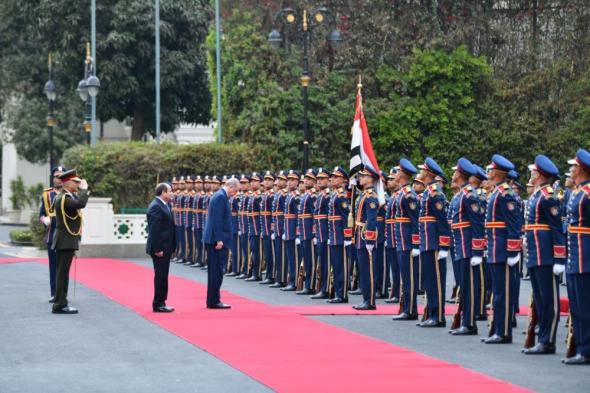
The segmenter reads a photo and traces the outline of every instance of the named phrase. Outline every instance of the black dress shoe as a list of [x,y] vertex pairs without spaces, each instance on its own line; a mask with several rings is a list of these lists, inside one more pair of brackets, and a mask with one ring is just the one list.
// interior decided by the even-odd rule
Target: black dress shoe
[[204,265],[199,269],[204,271],[208,270],[208,266],[206,265]]
[[187,266],[191,266],[195,264],[196,263],[192,261],[188,261],[184,264]]
[[341,304],[348,303],[348,299],[345,299],[337,297],[336,298],[330,299],[326,301],[326,303],[333,304]]
[[375,305],[371,305],[367,302],[364,302],[364,303],[357,305],[353,306],[353,308],[360,311],[375,310],[376,310],[376,306]]
[[487,319],[487,315],[483,314],[479,314],[481,315],[477,315],[475,319],[477,321],[486,321]]
[[194,263],[196,264],[189,266],[192,268],[198,268],[202,267],[202,264],[198,263]]
[[67,306],[63,306],[65,307],[55,309],[57,308],[52,309],[52,313],[57,314],[77,314],[78,312],[79,311],[75,308]]
[[500,336],[496,335],[492,335],[492,336],[485,339],[482,341],[486,344],[511,344],[512,342],[512,337]]
[[395,303],[399,303],[399,298],[397,297],[391,297],[393,298],[386,299],[385,302],[386,303],[392,304]]
[[295,293],[298,295],[312,295],[315,293],[310,289],[305,288],[302,290]]
[[51,303],[55,303],[55,296],[54,296],[50,298],[48,302]]
[[268,278],[264,280],[259,283],[261,285],[269,285],[274,283],[274,279],[273,279]]
[[350,291],[347,293],[350,295],[361,295],[362,293],[363,292],[359,289],[354,290]]
[[450,304],[456,304],[457,302],[456,298],[451,298],[445,301],[447,302],[445,303]]
[[388,297],[388,295],[384,293],[376,293],[375,295],[375,299],[387,299]]
[[245,281],[251,282],[260,281],[262,280],[258,277],[252,276],[253,277],[246,278]]
[[425,293],[426,292],[422,289],[418,289],[417,292],[418,295],[424,295]]
[[234,272],[229,272],[231,273],[226,273],[225,276],[228,277],[236,277],[238,274]]
[[328,294],[324,292],[321,291],[316,294],[310,297],[312,299],[326,299],[328,298]]
[[472,327],[462,326],[457,329],[449,331],[449,333],[455,336],[468,335],[477,335],[478,333],[477,327]]
[[412,320],[416,320],[418,319],[418,315],[416,314],[410,314],[403,312],[400,314],[396,315],[391,319],[395,321]]
[[446,321],[439,321],[441,322],[431,319],[429,319],[423,322],[418,325],[419,327],[428,328],[433,328],[446,327]]
[[158,307],[153,307],[153,312],[164,313],[170,313],[174,311],[174,308],[172,307],[164,306],[160,306]]
[[269,288],[281,288],[285,287],[286,284],[278,282],[275,282],[275,283],[269,286]]
[[567,359],[562,359],[562,363],[568,365],[590,365],[590,357],[586,357],[580,354],[576,354],[574,357],[566,358]]
[[245,274],[241,274],[237,276],[236,275],[236,279],[246,279],[247,277],[247,275]]
[[207,308],[210,309],[229,309],[232,307],[229,305],[221,302],[213,305],[207,305]]
[[531,355],[542,354],[555,354],[556,350],[556,348],[554,344],[542,343],[538,342],[534,347],[522,349],[522,353]]
[[296,286],[291,284],[287,285],[287,286],[280,289],[282,291],[296,291]]

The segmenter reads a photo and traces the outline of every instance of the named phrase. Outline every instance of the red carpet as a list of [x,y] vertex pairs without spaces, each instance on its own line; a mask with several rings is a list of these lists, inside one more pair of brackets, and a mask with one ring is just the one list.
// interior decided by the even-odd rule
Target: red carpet
[[156,314],[151,311],[153,273],[151,269],[127,262],[105,259],[78,259],[77,280],[88,287],[133,310],[147,319],[199,347],[272,389],[280,392],[333,391],[347,392],[410,391],[471,392],[526,391],[525,389],[416,352],[304,317],[288,307],[275,307],[243,298],[227,292],[222,292],[222,300],[233,305],[232,310],[207,310],[204,303],[206,286],[171,275],[169,304],[178,308],[173,314]]
[[37,262],[46,261],[46,259],[40,258],[31,258],[29,259],[17,257],[0,257],[0,264],[20,263],[25,262]]

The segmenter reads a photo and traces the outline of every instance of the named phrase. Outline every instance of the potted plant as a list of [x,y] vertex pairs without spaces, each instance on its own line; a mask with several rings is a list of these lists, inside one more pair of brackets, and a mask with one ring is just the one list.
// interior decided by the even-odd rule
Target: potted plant
[[8,218],[11,223],[19,223],[20,221],[21,212],[27,200],[27,195],[24,183],[22,178],[23,177],[19,176],[10,182],[10,187],[12,195],[9,197],[11,204],[12,210],[8,211],[7,214]]

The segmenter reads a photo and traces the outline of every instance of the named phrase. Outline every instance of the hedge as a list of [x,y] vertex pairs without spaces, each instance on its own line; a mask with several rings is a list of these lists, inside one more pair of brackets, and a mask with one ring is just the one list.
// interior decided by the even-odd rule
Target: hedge
[[92,148],[87,145],[74,146],[64,153],[63,164],[68,168],[76,168],[80,176],[88,180],[93,197],[111,197],[116,213],[121,208],[144,208],[153,196],[153,190],[158,181],[170,181],[172,176],[201,175],[221,175],[259,170],[257,158],[259,155],[249,147],[241,144],[214,144],[180,145],[168,143],[159,145],[140,142],[122,142],[109,144],[99,144]]

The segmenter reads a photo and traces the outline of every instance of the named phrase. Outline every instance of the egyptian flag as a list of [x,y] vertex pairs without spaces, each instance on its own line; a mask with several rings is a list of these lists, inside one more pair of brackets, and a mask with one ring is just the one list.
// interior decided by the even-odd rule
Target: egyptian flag
[[373,173],[378,174],[379,178],[375,183],[375,190],[378,195],[380,205],[385,204],[385,196],[383,179],[373,149],[362,107],[362,97],[360,87],[356,99],[356,109],[354,121],[351,132],[352,136],[351,147],[350,174],[351,184],[356,185],[356,179],[354,175],[361,171],[364,167]]

